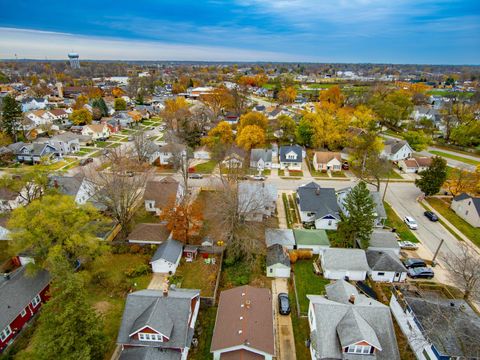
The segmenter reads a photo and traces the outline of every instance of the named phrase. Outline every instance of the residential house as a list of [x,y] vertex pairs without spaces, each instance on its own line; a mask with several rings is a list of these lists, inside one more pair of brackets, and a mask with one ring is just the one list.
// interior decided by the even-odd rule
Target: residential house
[[367,273],[370,269],[366,257],[365,251],[360,249],[331,248],[321,252],[320,261],[324,277],[328,279],[346,279],[358,281],[362,281],[365,280]]
[[194,159],[203,160],[210,160],[211,158],[211,153],[207,146],[202,146],[194,151],[193,153]]
[[90,125],[85,125],[82,130],[81,134],[85,136],[89,136],[95,141],[108,139],[110,137],[111,133],[109,127],[105,124],[88,124]]
[[359,293],[353,285],[343,280],[337,280],[336,282],[325,287],[326,296],[312,295],[307,295],[309,300],[308,319],[310,330],[310,351],[312,360],[323,359],[347,359],[351,360],[360,359],[393,360],[401,360],[392,319],[388,306]]
[[432,107],[428,106],[415,106],[412,112],[411,117],[412,118],[416,121],[418,121],[422,119],[426,119],[430,120],[435,123],[435,122],[439,122],[441,118],[440,114],[438,110]]
[[175,157],[184,156],[186,156],[186,149],[184,145],[173,143],[169,143],[165,145],[160,147],[158,151],[159,151],[159,164],[164,166],[165,165],[172,165],[175,160]]
[[451,204],[451,208],[456,214],[467,222],[474,227],[480,227],[480,197],[474,197],[465,193],[455,196],[452,200]]
[[137,224],[128,236],[128,242],[132,243],[147,244],[161,244],[166,241],[170,237],[170,232],[165,224],[159,223],[141,223]]
[[273,322],[272,295],[269,289],[263,288],[257,288],[247,285],[222,291],[220,295],[215,325],[211,345],[211,350],[214,360],[229,359],[259,359],[271,360],[275,355],[275,344]]
[[74,154],[80,151],[81,144],[85,144],[90,142],[90,137],[77,134],[70,132],[66,132],[61,134],[56,135],[50,138],[40,138],[35,142],[41,143],[45,143],[53,146],[57,149],[64,154]]
[[65,110],[67,109],[57,108],[48,111],[51,116],[53,121],[61,121],[69,118],[69,113]]
[[432,158],[428,157],[415,157],[414,155],[414,157],[407,159],[400,160],[398,163],[398,167],[405,173],[418,173],[425,170],[430,166],[432,162]]
[[293,232],[295,239],[296,249],[311,249],[314,254],[319,254],[330,247],[330,243],[326,231],[322,229],[294,229]]
[[480,326],[480,318],[478,314],[465,300],[443,297],[441,291],[429,292],[417,287],[413,289],[395,287],[390,302],[390,308],[417,359],[421,360],[442,359],[478,359]]
[[45,109],[47,107],[48,101],[44,98],[26,98],[21,101],[22,112],[27,112],[33,110]]
[[367,249],[366,254],[368,264],[370,268],[368,272],[369,277],[374,281],[379,282],[402,282],[406,281],[407,275],[407,270],[399,258],[398,255],[391,251],[380,251]]
[[317,229],[328,229],[335,230],[340,219],[340,209],[337,203],[337,199],[335,193],[335,189],[331,188],[322,188],[314,182],[313,182],[300,186],[297,190],[297,200],[299,207],[301,222],[306,225],[312,225]]
[[313,166],[316,171],[342,171],[342,160],[340,152],[331,152],[325,151],[323,152],[315,152],[312,160]]
[[385,251],[393,252],[398,257],[400,254],[400,247],[398,243],[399,240],[397,234],[391,231],[380,229],[374,229],[370,237],[368,245],[368,250]]
[[16,148],[15,154],[17,161],[21,162],[32,163],[39,163],[43,160],[47,161],[54,160],[61,158],[63,154],[61,150],[49,144],[33,143],[20,143]]
[[179,202],[183,198],[184,192],[183,186],[177,181],[171,177],[166,177],[159,181],[153,180],[147,182],[144,194],[144,198],[145,210],[149,212],[153,212],[157,215],[160,215],[165,207]]
[[290,278],[290,259],[288,254],[288,250],[279,244],[275,244],[267,247],[266,266],[266,271],[267,277]]
[[3,275],[0,280],[0,353],[10,344],[11,344],[16,336],[32,317],[38,312],[41,307],[48,299],[48,290],[50,279],[49,273],[44,270],[40,270],[33,276],[27,276],[25,266],[20,267],[8,274]]
[[295,240],[293,230],[289,229],[271,229],[267,228],[265,231],[265,239],[267,248],[273,245],[278,244],[289,250],[293,250],[295,247]]
[[6,187],[1,187],[0,190],[0,212],[3,213],[8,212],[18,207],[24,203],[24,200],[20,194],[11,190]]
[[250,155],[250,167],[253,168],[263,171],[265,169],[271,169],[272,167],[272,150],[270,149],[252,149]]
[[159,162],[160,154],[161,154],[160,150],[160,146],[153,142],[154,141],[146,140],[145,143],[143,151],[144,151],[144,156],[146,161],[151,164],[157,163]]
[[182,255],[183,245],[181,242],[172,239],[168,239],[159,245],[150,262],[152,269],[153,273],[158,273],[175,274],[177,268],[180,261]]
[[95,185],[90,181],[86,177],[80,173],[73,176],[62,176],[54,175],[49,179],[50,187],[57,189],[61,194],[65,195],[72,196],[77,204],[83,205],[90,201],[93,201],[92,197],[96,194]]
[[45,110],[33,110],[24,114],[25,119],[26,118],[32,122],[30,126],[26,126],[26,129],[30,129],[42,126],[43,125],[52,124],[54,117],[49,111]]
[[276,207],[277,193],[277,189],[275,185],[262,182],[240,182],[238,185],[238,203],[239,213],[247,219],[245,220],[262,222],[264,218],[274,215]]
[[[386,212],[383,203],[382,196],[379,192],[375,191],[370,191],[370,195],[375,205],[374,216],[375,216],[374,225],[376,227],[382,228],[386,222],[387,218]],[[347,217],[349,217],[349,214],[345,206],[347,197],[353,188],[349,187],[347,188],[341,189],[337,191],[337,201],[340,208],[343,214]]]
[[227,151],[222,163],[226,168],[231,169],[238,169],[243,167],[246,159],[247,154],[246,151],[236,146],[231,146]]
[[405,159],[410,158],[413,154],[413,150],[410,146],[407,141],[390,138],[384,140],[384,147],[381,153],[381,155],[391,161],[396,162]]
[[303,153],[303,149],[298,145],[293,145],[289,146],[281,146],[279,150],[279,155],[280,169],[282,170],[286,169],[291,170],[296,170],[301,171],[302,169]]
[[163,291],[157,290],[142,290],[128,294],[117,341],[121,348],[120,360],[146,359],[171,359],[186,360],[190,349],[200,304],[200,290],[180,289],[168,289],[167,285]]

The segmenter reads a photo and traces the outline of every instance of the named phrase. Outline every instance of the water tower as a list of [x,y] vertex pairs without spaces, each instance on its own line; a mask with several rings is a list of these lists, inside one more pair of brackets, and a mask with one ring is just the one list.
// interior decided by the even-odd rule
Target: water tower
[[79,69],[80,67],[79,58],[79,54],[77,53],[69,53],[68,55],[70,64],[72,69]]

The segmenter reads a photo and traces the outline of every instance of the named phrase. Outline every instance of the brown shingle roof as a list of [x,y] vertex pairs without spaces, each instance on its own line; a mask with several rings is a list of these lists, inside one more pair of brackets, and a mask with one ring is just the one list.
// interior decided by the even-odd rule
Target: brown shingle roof
[[316,160],[318,164],[325,164],[335,158],[336,159],[341,162],[341,154],[338,152],[316,152],[315,154]]
[[417,168],[418,166],[417,161],[416,163],[415,159],[405,159],[404,161],[405,165],[409,168]]
[[153,242],[163,242],[167,240],[169,236],[170,232],[166,227],[166,225],[162,224],[152,223],[154,224],[146,223],[139,223],[128,236],[128,240],[144,241]]
[[51,113],[56,116],[61,116],[67,114],[67,112],[63,109],[53,109],[49,111],[51,112],[49,113]]
[[0,189],[0,200],[7,200],[7,201],[16,199],[18,195],[17,193],[12,191],[5,187],[1,188]]
[[426,157],[415,157],[415,159],[419,166],[426,167],[430,166],[432,162],[432,158]]
[[[273,315],[272,302],[272,297],[270,291],[264,288],[257,288],[247,285],[220,292],[221,293],[218,308],[217,315],[211,347],[211,351],[215,351],[243,345],[274,355]],[[226,359],[236,359],[240,357],[228,358]]]
[[166,177],[160,181],[148,181],[146,185],[144,196],[144,200],[155,200],[155,207],[162,208],[175,198],[178,190],[179,183],[174,179],[170,177]]

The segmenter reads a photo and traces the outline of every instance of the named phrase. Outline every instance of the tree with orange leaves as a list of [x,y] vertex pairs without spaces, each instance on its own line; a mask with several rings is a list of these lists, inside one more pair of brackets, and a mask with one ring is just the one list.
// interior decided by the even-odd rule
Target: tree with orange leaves
[[112,89],[112,94],[115,98],[119,98],[125,95],[125,91],[124,91],[120,88],[118,87],[116,87]]
[[477,167],[475,172],[472,172],[465,169],[452,168],[449,172],[449,176],[447,180],[444,184],[452,194],[454,196],[458,195],[462,193],[466,193],[474,195],[480,192],[480,165]]
[[203,222],[203,214],[202,209],[199,203],[195,201],[190,201],[189,197],[185,197],[181,203],[177,204],[175,197],[172,197],[167,204],[160,216],[160,219],[167,222],[167,229],[172,231],[172,237],[176,240],[181,241],[188,244],[192,236],[197,235]]
[[280,103],[283,104],[289,104],[294,102],[296,98],[297,95],[297,91],[294,87],[290,86],[285,88],[278,93],[278,98]]
[[325,102],[333,104],[338,108],[343,106],[345,99],[345,98],[339,86],[336,85],[326,90],[321,92],[319,98],[320,102]]

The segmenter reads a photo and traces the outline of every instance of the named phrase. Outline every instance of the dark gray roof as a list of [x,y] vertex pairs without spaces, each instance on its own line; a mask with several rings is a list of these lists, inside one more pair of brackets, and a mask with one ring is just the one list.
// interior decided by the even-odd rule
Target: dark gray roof
[[81,174],[77,174],[77,175],[69,177],[70,176],[52,176],[49,180],[49,185],[57,189],[64,195],[76,196],[83,182],[85,177]]
[[282,245],[276,244],[273,245],[267,248],[266,264],[267,266],[271,266],[277,264],[281,264],[285,266],[290,267],[290,260],[288,255],[284,249]]
[[315,218],[318,219],[330,214],[338,219],[340,210],[338,205],[335,190],[334,188],[322,188],[314,182],[301,186],[296,190],[299,198],[300,211],[312,212],[316,213]]
[[460,201],[466,199],[471,199],[476,209],[478,214],[480,214],[480,197],[474,197],[469,195],[465,193],[461,193],[463,194],[458,195],[452,199],[455,201]]
[[[164,296],[162,290],[144,290],[135,292],[128,295],[117,340],[117,343],[138,346],[162,347],[171,348],[183,348],[190,345],[192,334],[189,328],[188,322],[193,298],[199,296],[199,290],[181,289],[170,289],[168,296]],[[170,334],[170,338],[168,342],[154,342],[142,341],[131,338],[130,335],[136,331],[141,322],[147,324],[153,324],[160,328],[155,330],[159,331],[171,328]],[[166,322],[164,325],[162,321]]]
[[[306,295],[313,305],[317,330],[311,334],[312,345],[316,348],[318,359],[342,359],[341,346],[352,342],[365,340],[380,349],[376,354],[376,360],[396,360],[400,359],[397,343],[390,311],[388,307],[377,301],[360,294],[352,285],[339,279],[336,283],[326,286],[328,299],[322,296],[312,295]],[[348,299],[352,294],[355,299],[353,305]]]
[[360,249],[329,248],[324,251],[322,255],[322,263],[324,268],[330,270],[337,270],[342,271],[346,270],[353,271],[368,271],[369,267],[366,258],[365,251]]
[[385,139],[384,143],[385,147],[385,152],[392,154],[394,154],[398,152],[404,145],[408,145],[408,142],[404,140],[401,140],[389,138]]
[[180,360],[182,356],[181,352],[170,349],[159,348],[147,347],[138,347],[134,348],[128,348],[122,351],[119,360]]
[[[279,150],[280,163],[281,162],[302,162],[302,147],[298,145],[293,145],[289,146],[281,146]],[[297,159],[293,160],[289,159],[286,158],[286,154],[287,154],[292,151],[297,154]]]
[[395,253],[389,251],[385,251],[367,250],[366,253],[368,265],[370,266],[371,270],[378,271],[401,272],[407,272],[407,270],[398,257]]
[[159,245],[159,246],[152,258],[151,263],[160,259],[163,259],[171,263],[175,263],[181,254],[183,249],[183,244],[178,241],[172,239],[168,239],[168,240]]
[[33,299],[38,294],[49,284],[50,278],[49,273],[43,270],[39,270],[34,276],[25,275],[25,267],[22,267],[10,274],[10,279],[0,278],[0,329],[3,329],[12,322]]
[[250,160],[253,162],[257,162],[261,159],[265,162],[272,162],[272,150],[270,149],[252,149],[251,151]]
[[369,248],[382,248],[396,250],[400,249],[398,242],[397,234],[390,231],[375,229],[372,233],[369,240]]

